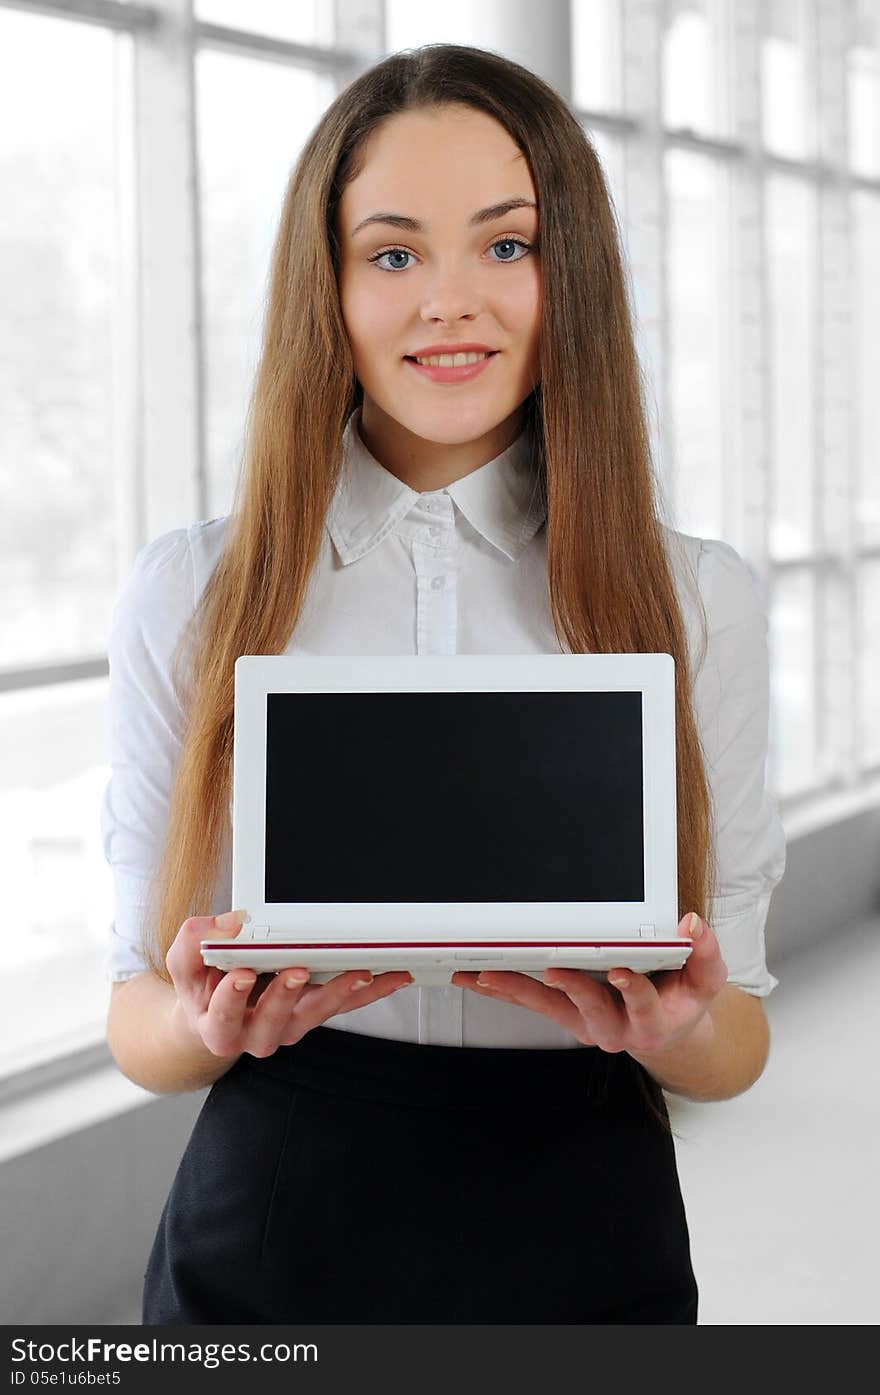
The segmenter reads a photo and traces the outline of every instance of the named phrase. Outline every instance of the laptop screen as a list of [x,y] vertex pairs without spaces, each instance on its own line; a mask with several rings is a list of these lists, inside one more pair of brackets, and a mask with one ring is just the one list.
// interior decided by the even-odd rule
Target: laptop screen
[[417,692],[271,693],[267,695],[265,902],[413,902],[644,901],[644,813],[641,691]]

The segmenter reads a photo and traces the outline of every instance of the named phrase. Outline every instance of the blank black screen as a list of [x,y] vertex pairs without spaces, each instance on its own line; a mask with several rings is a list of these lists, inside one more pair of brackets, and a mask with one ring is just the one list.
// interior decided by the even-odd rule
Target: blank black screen
[[642,692],[568,692],[277,693],[267,695],[266,902],[640,901],[644,900]]

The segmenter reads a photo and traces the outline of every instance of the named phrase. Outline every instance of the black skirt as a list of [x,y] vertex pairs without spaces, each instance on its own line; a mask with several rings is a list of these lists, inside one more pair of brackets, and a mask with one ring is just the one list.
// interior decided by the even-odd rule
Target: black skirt
[[144,1324],[269,1323],[633,1323],[696,1324],[698,1297],[672,1138],[648,1109],[633,1058],[588,1047],[565,1049],[497,1049],[420,1045],[321,1027],[263,1060],[245,1054],[210,1088],[163,1210],[144,1278]]

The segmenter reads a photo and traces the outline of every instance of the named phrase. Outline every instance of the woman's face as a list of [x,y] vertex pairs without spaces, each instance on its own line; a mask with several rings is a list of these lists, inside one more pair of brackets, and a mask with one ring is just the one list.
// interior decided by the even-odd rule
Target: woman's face
[[[356,373],[364,394],[361,427],[366,445],[383,464],[417,489],[439,488],[491,459],[511,444],[522,428],[522,405],[538,381],[541,280],[538,250],[530,250],[538,235],[537,198],[526,159],[503,127],[487,114],[460,105],[403,113],[388,118],[368,139],[362,173],[345,188],[339,205],[340,300]],[[480,373],[462,382],[437,382],[408,360],[419,351],[441,344],[453,351],[462,343],[478,343],[495,352]],[[479,212],[516,200],[527,204],[473,221]],[[377,213],[416,221],[420,228],[370,220]]]

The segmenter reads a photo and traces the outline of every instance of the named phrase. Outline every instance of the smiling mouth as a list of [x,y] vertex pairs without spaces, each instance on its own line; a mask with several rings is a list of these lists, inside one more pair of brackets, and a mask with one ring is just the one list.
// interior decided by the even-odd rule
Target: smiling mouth
[[[420,363],[420,366],[425,366],[430,359],[441,357],[441,355],[430,355],[428,361],[420,360],[414,356],[405,355],[404,358],[408,361],[416,363]],[[482,358],[487,359],[497,355],[498,351],[490,351],[481,355]],[[449,357],[453,355],[442,355],[442,357]],[[460,365],[463,366],[473,366],[471,365]]]

